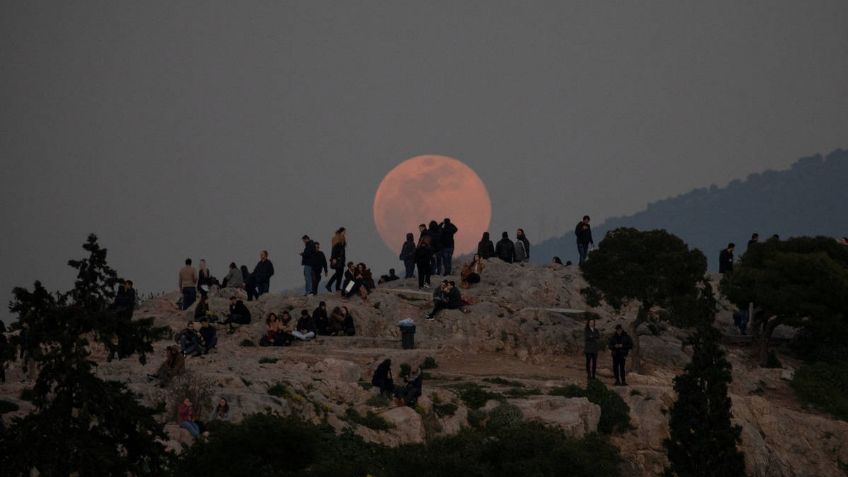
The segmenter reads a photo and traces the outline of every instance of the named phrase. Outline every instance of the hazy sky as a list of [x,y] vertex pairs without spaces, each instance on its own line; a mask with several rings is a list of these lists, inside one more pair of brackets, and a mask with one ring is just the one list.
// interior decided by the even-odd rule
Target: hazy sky
[[156,2],[0,2],[0,261],[0,298],[6,303],[11,288],[40,278],[51,288],[68,287],[71,275],[64,262],[81,254],[86,233],[97,232],[110,251],[112,265],[144,290],[176,289],[178,268],[185,257],[206,258],[219,278],[231,260],[254,267],[259,249],[268,248],[277,270],[272,291],[299,284],[300,235],[308,233],[325,243],[340,224],[349,230],[348,258],[369,262],[378,274],[399,263],[378,237],[371,216],[373,195],[383,175],[402,160],[420,154],[443,154],[463,160],[483,178],[493,201],[493,234],[523,226],[532,241],[563,233],[585,212],[596,220],[637,211],[650,201],[771,168],[783,168],[801,156],[848,146],[848,7],[847,1],[598,2],[432,2],[186,2]]

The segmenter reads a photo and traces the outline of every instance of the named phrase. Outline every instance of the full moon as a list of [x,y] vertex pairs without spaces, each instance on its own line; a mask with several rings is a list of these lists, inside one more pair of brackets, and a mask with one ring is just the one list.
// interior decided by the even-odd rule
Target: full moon
[[375,195],[373,210],[374,222],[381,237],[388,247],[396,253],[400,252],[407,233],[413,233],[417,242],[419,236],[418,225],[433,220],[440,224],[447,217],[458,229],[455,238],[455,255],[467,253],[475,250],[483,232],[487,231],[491,221],[491,203],[486,187],[478,175],[469,167],[460,161],[449,157],[437,155],[421,155],[406,160],[391,170],[381,182]]

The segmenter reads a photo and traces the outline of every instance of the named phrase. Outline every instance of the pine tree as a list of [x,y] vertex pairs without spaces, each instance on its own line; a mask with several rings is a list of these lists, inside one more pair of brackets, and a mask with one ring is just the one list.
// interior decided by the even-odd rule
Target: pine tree
[[695,333],[690,340],[694,353],[691,361],[686,367],[683,373],[674,379],[674,388],[678,397],[670,412],[670,438],[665,441],[672,472],[679,477],[732,477],[745,475],[744,454],[736,448],[740,440],[741,426],[732,425],[731,401],[727,394],[728,386],[732,379],[731,367],[718,343],[719,333],[711,326],[704,326]]
[[10,310],[18,315],[18,326],[25,331],[26,337],[21,344],[40,370],[32,391],[36,410],[23,418],[16,419],[8,431],[0,437],[0,465],[5,475],[29,475],[34,468],[42,475],[160,475],[166,470],[169,460],[161,441],[164,436],[160,425],[154,419],[155,411],[140,404],[133,393],[122,383],[100,380],[94,373],[96,363],[89,359],[91,341],[104,345],[112,357],[125,358],[138,353],[141,362],[152,349],[152,342],[161,336],[164,330],[153,326],[152,319],[136,320],[120,317],[109,309],[118,281],[118,274],[106,264],[107,251],[99,246],[96,236],[90,235],[83,247],[90,254],[86,258],[68,262],[78,273],[73,290],[63,293],[51,294],[37,281],[32,291],[16,287]]

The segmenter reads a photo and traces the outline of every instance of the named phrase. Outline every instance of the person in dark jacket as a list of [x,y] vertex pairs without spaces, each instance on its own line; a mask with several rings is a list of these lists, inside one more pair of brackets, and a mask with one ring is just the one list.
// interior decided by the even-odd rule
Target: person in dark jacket
[[209,310],[208,300],[206,295],[201,295],[200,299],[197,304],[195,308],[194,315],[194,320],[199,320],[208,316]]
[[119,318],[131,319],[135,306],[136,296],[132,281],[126,280],[128,281],[121,281],[116,295],[111,307]]
[[590,218],[588,215],[584,215],[582,219],[575,227],[575,234],[579,258],[579,263],[581,264],[585,262],[590,248],[594,246],[590,224]]
[[438,223],[433,220],[431,220],[427,232],[430,239],[430,246],[432,249],[433,253],[431,257],[431,275],[440,275],[442,267],[441,244],[441,230]]
[[458,232],[458,228],[451,222],[450,218],[445,218],[440,227],[441,246],[440,248],[442,271],[444,276],[450,275],[452,268],[452,258],[455,246],[454,235]]
[[404,386],[398,388],[395,392],[395,396],[399,403],[411,407],[415,407],[417,403],[417,399],[422,395],[423,379],[424,372],[420,367],[413,376],[404,378],[405,382]]
[[301,264],[303,267],[304,279],[305,283],[304,290],[304,296],[308,295],[312,293],[313,267],[313,256],[315,252],[315,242],[311,240],[308,235],[303,235],[302,240],[304,244],[304,250],[300,253],[301,257]]
[[189,321],[185,329],[176,335],[175,341],[179,344],[181,353],[185,356],[199,356],[202,354],[201,339],[195,328],[193,321]]
[[270,283],[270,279],[274,274],[274,268],[272,263],[269,259],[267,250],[263,250],[260,254],[260,260],[255,267],[252,276],[254,282],[256,287],[256,296],[257,298],[262,295],[269,292]]
[[418,288],[421,289],[425,287],[429,288],[433,251],[430,245],[430,235],[426,235],[420,239],[415,251],[415,262],[417,267],[418,281]]
[[392,396],[394,390],[394,386],[391,369],[391,359],[386,359],[377,366],[372,377],[371,384],[380,391],[380,394],[388,397]]
[[432,311],[426,315],[426,320],[434,320],[437,313],[443,309],[462,309],[463,304],[461,294],[454,281],[442,282],[442,293],[440,296],[434,293],[434,307]]
[[312,264],[311,266],[313,275],[312,280],[312,286],[311,295],[317,295],[317,291],[321,280],[321,274],[323,270],[324,276],[328,276],[328,265],[325,254],[320,249],[320,245],[318,242],[314,242],[315,250],[311,260]]
[[230,332],[234,331],[234,325],[239,324],[249,324],[251,321],[251,315],[249,309],[244,304],[244,303],[235,296],[230,297],[229,313],[227,319],[221,323],[226,324],[230,326]]
[[415,261],[415,249],[416,247],[413,234],[408,232],[406,235],[406,240],[402,246],[402,249],[398,258],[404,263],[405,270],[405,274],[404,278],[407,279],[414,277]]
[[491,258],[495,256],[495,250],[494,243],[490,239],[489,232],[484,232],[481,239],[478,244],[477,254],[483,259],[487,259]]
[[586,357],[586,365],[587,379],[595,379],[596,377],[597,356],[600,348],[600,332],[595,326],[595,319],[589,319],[584,329],[584,353]]
[[341,290],[345,267],[346,255],[346,228],[340,227],[335,233],[331,242],[331,249],[330,268],[334,270],[334,274],[330,279],[326,286],[327,292],[332,292],[333,285],[335,282],[335,291],[338,292]]
[[356,333],[356,329],[353,317],[349,310],[346,306],[342,306],[341,309],[344,314],[343,324],[343,331],[346,336],[354,336]]
[[508,232],[502,232],[502,239],[497,243],[496,250],[496,254],[498,258],[507,263],[513,263],[515,256],[515,246],[513,242],[508,238]]
[[203,317],[200,321],[200,328],[199,333],[201,337],[201,344],[204,355],[206,354],[212,349],[216,347],[217,341],[217,331],[215,327],[210,324],[208,318]]
[[759,234],[757,233],[753,233],[750,240],[748,241],[747,246],[749,248],[753,245],[758,244],[759,242]]
[[357,284],[356,279],[357,270],[355,264],[352,262],[348,262],[346,268],[344,275],[344,279],[342,291],[342,297],[348,298],[354,294],[358,292],[358,288],[359,284]]
[[307,310],[301,310],[301,316],[297,323],[296,328],[292,333],[293,336],[298,339],[304,341],[310,340],[314,338],[316,329],[315,323],[311,316]]
[[719,273],[723,274],[728,273],[733,271],[734,251],[735,247],[735,243],[729,243],[725,249],[720,252],[719,261]]
[[315,325],[317,335],[330,335],[330,323],[325,301],[321,301],[316,309],[312,312],[312,319]]
[[608,339],[608,347],[612,354],[614,376],[616,385],[626,386],[625,362],[628,354],[633,345],[631,338],[623,329],[620,324],[615,326],[615,333]]
[[525,261],[529,261],[530,257],[530,242],[522,228],[517,228],[517,235],[516,242],[521,241],[524,247],[525,257]]
[[249,271],[247,265],[242,265],[240,268],[242,275],[242,279],[244,283],[244,288],[247,294],[248,301],[252,301],[253,299],[257,298],[256,291],[256,285],[252,275]]

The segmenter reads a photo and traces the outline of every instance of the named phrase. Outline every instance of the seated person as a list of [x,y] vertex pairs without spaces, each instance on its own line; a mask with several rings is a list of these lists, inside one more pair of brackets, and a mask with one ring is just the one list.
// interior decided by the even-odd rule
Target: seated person
[[355,281],[356,269],[353,262],[348,262],[344,274],[344,278],[342,288],[342,295],[345,297],[350,297],[353,293],[358,292],[358,290],[354,291],[352,287],[356,286]]
[[222,284],[222,288],[242,288],[244,285],[244,277],[242,272],[235,263],[230,263],[229,268],[228,274],[224,279]]
[[208,318],[205,317],[200,319],[200,328],[199,332],[201,339],[201,344],[204,354],[208,353],[212,349],[216,347],[217,341],[217,331],[215,327],[211,325]]
[[208,420],[211,424],[214,421],[228,422],[231,420],[231,416],[229,413],[230,408],[227,399],[221,397],[219,401],[215,408],[210,415]]
[[249,324],[251,321],[251,315],[249,310],[244,303],[235,296],[230,297],[229,315],[223,324],[230,324],[231,332],[236,324]]
[[175,376],[182,375],[185,370],[185,361],[183,356],[180,352],[178,346],[167,346],[166,353],[166,358],[155,374],[148,375],[148,379],[154,379],[159,381],[161,387],[167,386]]
[[432,311],[426,315],[426,319],[431,320],[435,319],[435,315],[442,309],[460,309],[464,312],[462,298],[458,288],[453,281],[448,282],[444,281],[440,287],[442,294],[438,294],[438,290],[434,291],[434,307]]
[[555,255],[552,259],[552,264],[555,265],[563,265],[563,263],[560,257],[556,256]]
[[313,312],[312,317],[314,323],[316,327],[316,331],[318,335],[326,335],[330,334],[329,325],[330,327],[329,318],[327,312],[326,303],[323,301],[321,301],[318,306]]
[[397,280],[399,280],[399,277],[397,276],[394,268],[391,268],[388,275],[382,275],[379,280],[377,284],[382,284]]
[[194,318],[197,322],[203,318],[206,318],[209,312],[208,299],[206,295],[201,295],[200,299],[196,305],[194,313]]
[[178,422],[181,427],[189,431],[190,434],[196,439],[200,438],[205,432],[203,423],[195,420],[193,406],[189,398],[185,398],[178,408]]
[[416,406],[418,398],[422,395],[423,377],[423,372],[420,366],[415,375],[410,378],[403,378],[407,382],[404,386],[397,389],[394,396],[403,404],[410,407]]
[[352,315],[346,306],[341,307],[344,317],[342,324],[343,329],[343,333],[348,336],[355,336],[356,332],[355,326]]
[[472,262],[465,264],[462,269],[461,274],[461,286],[464,288],[469,288],[472,284],[480,283],[482,271],[485,267],[484,263],[480,255],[475,254]]
[[279,318],[280,320],[280,330],[284,333],[288,335],[292,334],[295,328],[295,323],[292,318],[290,314],[287,310],[283,310]]
[[202,353],[201,338],[196,329],[193,321],[188,321],[186,328],[176,335],[175,340],[179,345],[183,355],[188,356],[200,356]]
[[315,324],[307,310],[302,310],[300,318],[297,323],[296,328],[292,333],[294,337],[300,340],[305,341],[313,339],[315,336]]
[[376,287],[375,281],[374,281],[371,270],[363,263],[358,264],[361,268],[360,275],[362,284],[368,292],[373,291]]
[[380,394],[388,397],[391,396],[394,391],[394,387],[391,369],[391,359],[386,359],[380,363],[373,374],[371,384],[379,390]]
[[338,307],[334,307],[330,315],[328,326],[327,330],[329,335],[339,335],[343,333],[344,329],[344,324],[345,316],[344,312],[341,307],[336,306]]
[[266,333],[259,341],[260,346],[283,346],[290,345],[292,341],[292,336],[282,330],[280,321],[279,321],[275,313],[270,313],[267,318],[266,321],[267,328]]

